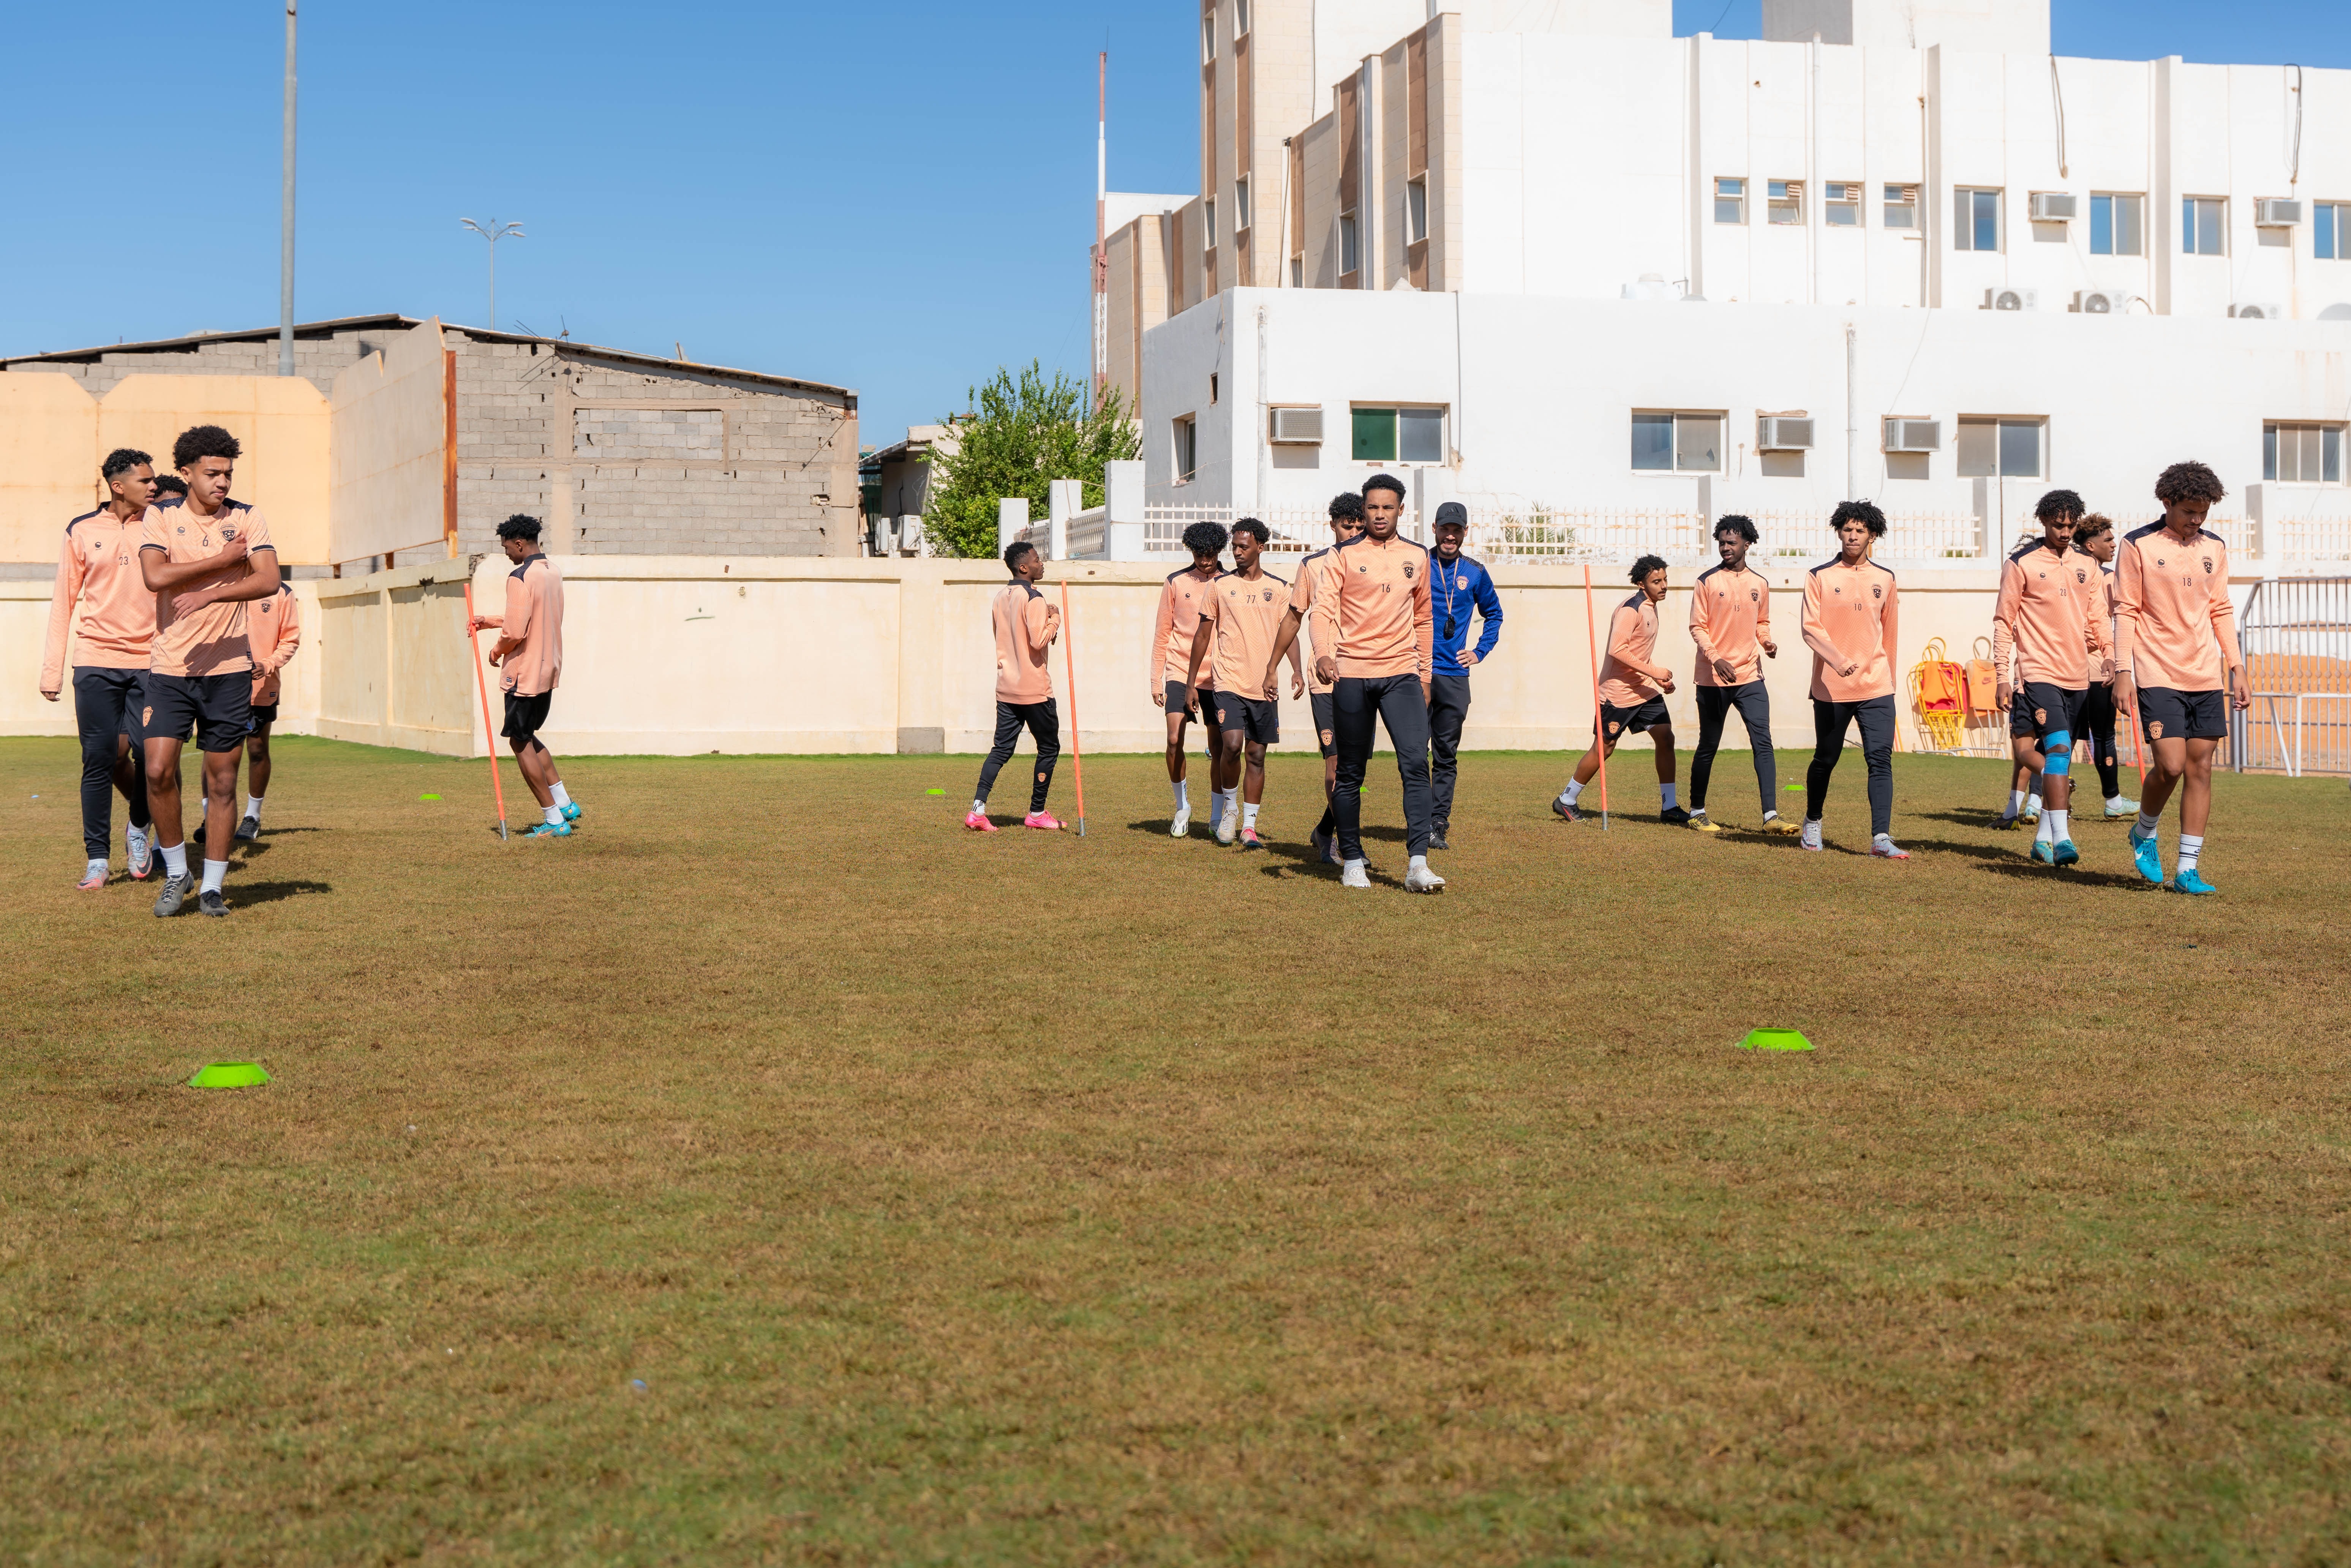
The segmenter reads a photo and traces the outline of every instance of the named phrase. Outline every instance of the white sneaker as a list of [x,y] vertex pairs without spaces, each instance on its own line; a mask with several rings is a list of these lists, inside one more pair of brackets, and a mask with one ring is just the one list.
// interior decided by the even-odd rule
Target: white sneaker
[[1176,811],[1171,822],[1169,832],[1171,837],[1180,839],[1187,836],[1191,814],[1188,802]]
[[148,831],[126,822],[126,838],[129,852],[129,873],[135,879],[144,879],[152,869],[152,841]]
[[1215,839],[1220,845],[1230,845],[1235,841],[1238,832],[1238,812],[1228,810],[1215,826]]
[[1412,862],[1408,867],[1404,884],[1408,893],[1435,894],[1446,884],[1446,879],[1430,870],[1424,860]]
[[1372,885],[1368,878],[1365,862],[1360,859],[1344,862],[1343,865],[1342,885],[1350,888],[1369,889]]

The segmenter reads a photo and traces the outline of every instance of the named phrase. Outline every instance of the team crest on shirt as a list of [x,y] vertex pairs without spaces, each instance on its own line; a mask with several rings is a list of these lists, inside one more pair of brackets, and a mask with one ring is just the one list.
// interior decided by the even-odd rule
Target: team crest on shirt
[[1881,600],[1883,595],[1883,585],[1873,585],[1872,591],[1873,600]]
[[1415,568],[1413,563],[1406,561],[1402,564],[1403,574],[1407,581],[1413,580],[1415,573]]
[[2211,574],[2215,569],[2212,558],[2207,557],[2202,559],[2203,569],[2207,575]]
[[1750,603],[1756,603],[1760,602],[1760,591],[1750,590]]
[[1467,590],[1468,586],[1466,575],[1457,576],[1455,586],[1458,590]]
[[1275,598],[1274,591],[1268,589],[1263,591],[1262,598],[1264,602],[1271,603]]
[[225,527],[222,530],[222,538],[225,542],[234,542],[237,537],[237,530],[233,527]]

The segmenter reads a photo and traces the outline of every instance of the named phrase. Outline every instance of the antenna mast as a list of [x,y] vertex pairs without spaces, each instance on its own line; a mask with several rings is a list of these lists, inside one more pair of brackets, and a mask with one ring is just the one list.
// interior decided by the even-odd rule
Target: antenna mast
[[1107,50],[1098,57],[1098,108],[1096,237],[1092,258],[1093,392],[1097,409],[1107,392],[1106,112]]

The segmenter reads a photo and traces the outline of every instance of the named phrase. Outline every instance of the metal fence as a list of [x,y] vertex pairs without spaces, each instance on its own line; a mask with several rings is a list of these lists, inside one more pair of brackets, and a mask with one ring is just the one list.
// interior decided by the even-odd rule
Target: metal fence
[[2253,706],[2231,718],[2231,747],[2233,768],[2278,770],[2298,777],[2307,774],[2351,775],[2351,578],[2268,579],[2254,585],[2240,622],[2240,640],[2253,693]]

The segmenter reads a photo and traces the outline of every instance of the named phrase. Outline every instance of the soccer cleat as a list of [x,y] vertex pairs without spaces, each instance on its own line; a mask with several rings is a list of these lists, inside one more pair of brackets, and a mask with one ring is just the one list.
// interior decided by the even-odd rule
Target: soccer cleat
[[1764,831],[1782,836],[1801,833],[1801,825],[1775,813],[1763,823]]
[[2128,818],[2135,819],[2139,810],[2139,802],[2126,800],[2115,803],[2108,803],[2104,810],[2104,817],[2110,821]]
[[968,813],[965,820],[965,826],[973,831],[987,832],[994,832],[998,831],[995,824],[982,812],[975,810]]
[[2052,863],[2056,866],[2066,866],[2077,863],[2081,858],[2077,848],[2070,839],[2057,841],[2053,848]]
[[1428,868],[1425,862],[1409,866],[1403,883],[1407,893],[1425,894],[1436,894],[1446,885],[1446,879]]
[[1552,803],[1552,810],[1565,821],[1577,822],[1585,820],[1578,806],[1562,797],[1555,797]]
[[2143,838],[2132,837],[2131,845],[2135,867],[2146,881],[2158,887],[2165,885],[2159,845],[2159,835],[2151,833]]
[[135,880],[142,880],[150,873],[153,864],[153,848],[151,831],[126,822],[126,841],[129,850],[129,868],[131,876]]
[[1991,826],[1996,831],[2011,831],[2016,828],[2020,822],[2027,820],[2019,813],[2011,813],[2003,810],[1996,815]]
[[1061,831],[1064,824],[1046,811],[1039,810],[1028,814],[1023,821],[1023,827],[1040,831]]
[[1893,842],[1887,835],[1880,834],[1874,838],[1869,852],[1873,857],[1895,860],[1907,860],[1911,858],[1910,853]]
[[1686,825],[1690,820],[1690,813],[1685,809],[1676,806],[1661,810],[1660,821],[1669,825]]
[[2170,885],[2171,890],[2182,894],[2199,895],[2216,894],[2218,889],[2203,878],[2199,868],[2190,868],[2179,873]]
[[1245,828],[1240,834],[1239,846],[1243,851],[1259,851],[1265,847],[1255,828]]
[[1214,831],[1215,841],[1222,845],[1229,846],[1234,842],[1238,833],[1237,812],[1228,811],[1217,822]]
[[1701,810],[1688,815],[1687,824],[1692,830],[1709,834],[1717,834],[1723,831],[1720,825],[1713,821]]
[[577,822],[581,817],[581,807],[576,800],[560,807],[561,815],[567,822]]
[[1180,839],[1187,836],[1191,813],[1188,802],[1176,810],[1171,822],[1169,832],[1171,837]]
[[573,830],[569,822],[559,821],[552,824],[542,821],[529,829],[523,836],[535,839],[570,837]]
[[2038,806],[2029,802],[2018,819],[2022,822],[2037,825],[2041,819],[2042,811]]
[[167,870],[159,896],[153,907],[153,914],[160,918],[177,915],[185,898],[196,881],[191,873],[183,872],[175,876],[169,873]]
[[2046,864],[2052,862],[2052,846],[2049,841],[2036,839],[2030,848],[2029,858],[2035,863]]
[[1362,860],[1343,862],[1342,885],[1345,887],[1367,889],[1371,886],[1367,873],[1366,863]]
[[211,917],[224,917],[229,913],[222,889],[204,890],[199,894],[198,907],[201,915]]
[[91,861],[87,863],[84,878],[77,884],[78,891],[92,891],[102,889],[106,884],[109,874],[109,863],[101,861]]
[[1440,825],[1432,828],[1427,848],[1432,851],[1448,850],[1449,845],[1447,840],[1447,828]]
[[234,838],[235,841],[249,843],[257,841],[260,835],[260,822],[257,817],[247,816],[242,819],[235,831]]

